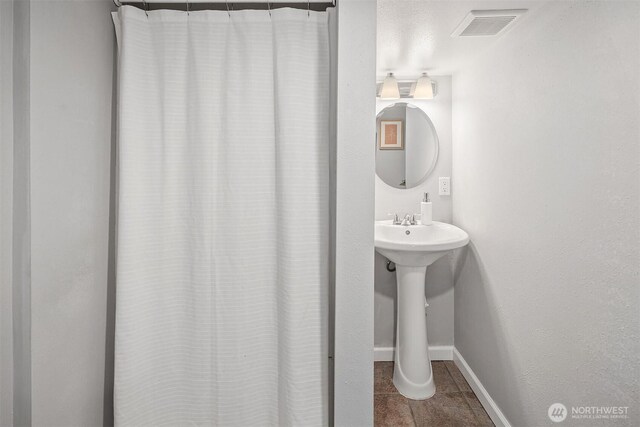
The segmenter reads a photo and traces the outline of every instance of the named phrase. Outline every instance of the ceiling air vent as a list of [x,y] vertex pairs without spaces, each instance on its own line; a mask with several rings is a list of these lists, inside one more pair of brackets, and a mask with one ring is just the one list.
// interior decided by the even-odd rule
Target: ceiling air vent
[[521,15],[527,11],[527,9],[512,9],[510,10],[473,10],[467,15],[454,31],[451,36],[456,37],[483,36],[494,36],[502,32],[508,27]]

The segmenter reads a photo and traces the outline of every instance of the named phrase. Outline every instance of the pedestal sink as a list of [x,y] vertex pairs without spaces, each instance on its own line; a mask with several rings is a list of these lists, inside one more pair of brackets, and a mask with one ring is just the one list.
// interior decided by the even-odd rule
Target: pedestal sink
[[423,400],[435,395],[435,386],[428,351],[424,298],[426,270],[428,266],[451,250],[465,246],[469,240],[468,233],[450,224],[434,221],[432,225],[395,225],[390,221],[375,221],[375,245],[377,252],[396,264],[397,288],[397,323],[393,383],[401,394],[410,399]]

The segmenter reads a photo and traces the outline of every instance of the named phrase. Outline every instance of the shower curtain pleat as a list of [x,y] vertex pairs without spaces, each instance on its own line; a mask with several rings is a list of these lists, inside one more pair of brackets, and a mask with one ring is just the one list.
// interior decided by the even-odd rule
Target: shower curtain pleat
[[327,356],[329,77],[328,13],[289,9],[266,11],[201,11],[189,13],[167,10],[148,12],[124,5],[114,14],[119,50],[118,168],[119,172],[115,379],[115,415],[116,425],[327,426]]

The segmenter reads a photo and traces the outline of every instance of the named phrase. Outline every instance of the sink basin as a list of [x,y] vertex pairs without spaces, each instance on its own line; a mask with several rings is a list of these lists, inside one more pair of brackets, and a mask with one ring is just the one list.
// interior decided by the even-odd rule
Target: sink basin
[[417,225],[405,226],[393,225],[391,220],[375,222],[375,247],[379,253],[398,265],[425,267],[431,264],[451,250],[465,246],[469,240],[468,234],[459,228],[450,224],[435,221],[429,226]]
[[394,367],[393,382],[400,393],[411,399],[422,400],[433,396],[436,390],[429,357],[425,313],[425,280],[427,267],[451,250],[465,246],[470,240],[466,232],[450,224],[434,221],[431,226],[413,225],[407,226],[393,225],[391,220],[375,222],[375,247],[378,252],[396,264],[397,300],[396,344],[394,354]]

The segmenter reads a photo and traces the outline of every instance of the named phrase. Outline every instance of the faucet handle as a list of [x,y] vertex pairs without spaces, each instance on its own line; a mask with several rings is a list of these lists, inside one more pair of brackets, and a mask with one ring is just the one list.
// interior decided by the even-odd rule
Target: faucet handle
[[395,225],[400,225],[401,223],[401,222],[397,213],[389,213],[388,216],[392,216],[393,214],[393,219],[392,224]]

